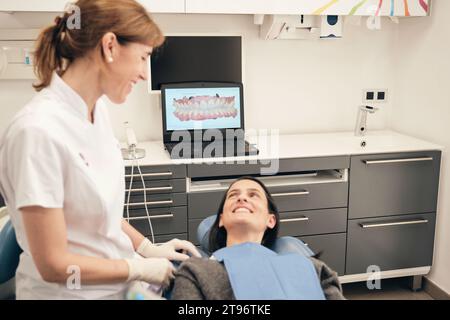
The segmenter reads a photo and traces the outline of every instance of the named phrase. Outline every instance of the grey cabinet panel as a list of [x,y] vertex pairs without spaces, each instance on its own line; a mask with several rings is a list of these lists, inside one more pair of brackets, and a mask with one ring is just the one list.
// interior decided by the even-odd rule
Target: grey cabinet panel
[[189,193],[188,196],[188,211],[189,219],[196,218],[205,218],[211,215],[215,215],[219,207],[221,201],[226,191],[211,191],[207,192]]
[[[149,211],[150,216],[154,234],[157,235],[175,233],[185,233],[187,229],[187,214],[186,207],[175,207],[165,209],[153,210]],[[138,215],[140,216],[133,215],[129,222],[134,227],[139,231],[145,236],[151,235],[150,227],[148,221],[146,213],[143,215]]]
[[[186,191],[186,179],[172,179],[170,180],[144,180],[145,186],[147,190],[147,195],[151,194],[174,193],[181,193]],[[132,188],[132,194],[143,194],[143,185],[141,179],[134,177],[133,180],[131,190]],[[125,187],[126,189],[125,195],[127,196],[130,185],[130,179],[127,179]]]
[[321,252],[319,259],[326,263],[326,264],[340,275],[343,275],[345,270],[345,260],[346,238],[346,233],[338,233],[334,234],[296,237],[305,242],[311,249],[315,254]]
[[353,156],[351,160],[350,175],[349,208],[349,219],[427,212],[436,212],[441,151],[430,151],[428,152]]
[[[187,204],[187,198],[185,193],[161,194],[147,194],[146,199],[144,197],[143,192],[139,192],[130,196],[130,209],[140,209],[138,208],[145,209],[144,202],[145,199],[147,204],[149,208],[163,207],[178,206],[182,206]],[[126,210],[126,205],[128,198],[125,198],[125,203],[124,210]]]
[[279,236],[285,236],[287,235],[292,236],[315,235],[320,234],[346,232],[347,226],[347,208],[340,208],[336,209],[315,210],[288,212],[280,213],[280,223]]
[[[342,183],[334,183],[312,184],[284,187],[270,187],[268,188],[274,199],[278,208],[279,212],[293,211],[314,209],[327,208],[333,208],[346,207],[348,199],[348,183],[340,182]],[[217,213],[221,201],[226,191],[210,191],[208,192],[188,193],[189,218],[203,218]]]
[[279,168],[275,174],[281,173],[332,169],[338,169],[349,168],[349,156],[336,156],[334,157],[304,158],[280,159],[272,160],[273,163],[268,162],[268,160],[263,160],[258,163],[235,163],[213,164],[191,164],[187,165],[188,176],[194,178],[208,177],[229,176],[257,175],[261,174],[261,168]]
[[353,220],[349,220],[348,225],[348,234],[346,268],[346,274],[366,273],[368,266],[375,265],[379,266],[381,271],[424,266],[429,266],[432,264],[435,223],[435,213],[426,214],[404,215],[400,216]]
[[[140,168],[145,180],[161,180],[178,178],[182,178],[186,177],[186,165],[163,165],[161,166],[141,166]],[[135,166],[133,170],[133,174],[135,178],[140,179],[139,169]],[[131,174],[131,166],[127,166],[125,169],[125,175],[127,179],[127,176]]]
[[189,219],[188,224],[188,240],[195,244],[195,245],[199,245],[199,243],[197,240],[197,229],[199,225],[203,220],[203,218],[199,219]]
[[[155,236],[155,243],[157,244],[166,242],[176,238],[176,239],[183,240],[188,240],[187,233],[180,233],[178,234],[172,234]],[[148,237],[150,241],[152,240],[151,237]]]
[[309,184],[286,188],[287,187],[274,187],[268,188],[272,195],[280,212],[289,211],[303,210],[327,208],[331,208],[346,207],[348,199],[348,183],[341,182],[338,183]]

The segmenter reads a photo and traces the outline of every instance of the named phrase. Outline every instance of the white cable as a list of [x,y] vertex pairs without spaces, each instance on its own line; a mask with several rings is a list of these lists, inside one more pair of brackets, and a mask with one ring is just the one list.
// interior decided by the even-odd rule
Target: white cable
[[136,158],[135,159],[139,173],[140,175],[144,190],[144,203],[146,211],[148,221],[150,229],[152,241],[153,245],[155,243],[154,234],[154,233],[150,216],[147,205],[147,190],[139,164]]

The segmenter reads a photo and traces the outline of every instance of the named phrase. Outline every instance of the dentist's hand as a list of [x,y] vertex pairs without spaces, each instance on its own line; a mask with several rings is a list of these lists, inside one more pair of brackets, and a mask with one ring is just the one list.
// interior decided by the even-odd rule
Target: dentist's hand
[[127,282],[137,280],[142,281],[153,284],[160,285],[164,288],[170,285],[170,281],[174,279],[174,273],[175,269],[171,262],[167,259],[163,258],[145,258],[143,259],[125,259],[128,265],[129,269],[129,274]]
[[[161,245],[155,245],[150,242],[146,237],[139,246],[136,251],[138,253],[142,256],[146,258],[159,257],[177,261],[185,261],[190,257],[185,253],[188,253],[196,257],[201,257],[200,253],[192,243],[188,241],[176,239],[171,240]],[[184,253],[176,252],[180,250]]]

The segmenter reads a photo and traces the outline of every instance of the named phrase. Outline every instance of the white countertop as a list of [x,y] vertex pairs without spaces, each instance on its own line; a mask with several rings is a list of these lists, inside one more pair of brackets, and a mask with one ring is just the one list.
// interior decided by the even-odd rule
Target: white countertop
[[[248,137],[247,140],[251,143],[255,143],[260,152],[257,156],[219,158],[181,159],[170,159],[169,153],[164,148],[163,141],[148,141],[138,143],[138,148],[143,148],[146,152],[146,157],[139,160],[139,165],[157,165],[178,164],[201,163],[222,163],[247,160],[268,159],[274,159],[322,157],[345,155],[354,155],[378,153],[386,153],[407,152],[431,150],[443,150],[443,147],[426,141],[392,131],[388,130],[382,131],[374,131],[368,132],[366,136],[356,137],[353,132],[342,132],[288,135],[282,135],[266,139],[267,143],[262,139],[258,137]],[[366,143],[366,147],[361,147],[362,140]],[[131,165],[131,161],[125,161],[126,165]],[[274,142],[269,144],[270,140]]]

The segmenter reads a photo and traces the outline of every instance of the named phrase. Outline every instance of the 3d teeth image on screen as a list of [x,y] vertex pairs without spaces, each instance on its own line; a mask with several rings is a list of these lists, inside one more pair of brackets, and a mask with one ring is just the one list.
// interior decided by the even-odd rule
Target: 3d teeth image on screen
[[167,129],[172,130],[207,129],[240,128],[240,94],[238,86],[228,88],[208,88],[168,89],[166,92],[166,113]]

